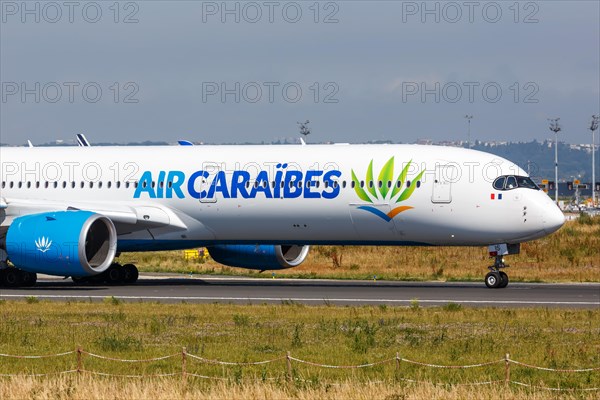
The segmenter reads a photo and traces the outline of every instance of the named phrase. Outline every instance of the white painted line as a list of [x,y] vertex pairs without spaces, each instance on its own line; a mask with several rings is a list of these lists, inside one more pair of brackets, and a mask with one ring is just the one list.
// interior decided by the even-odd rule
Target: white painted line
[[[414,302],[414,299],[368,299],[346,298],[302,298],[294,297],[290,298],[278,297],[204,297],[182,296],[126,296],[114,295],[110,296],[80,295],[23,295],[1,294],[0,298],[26,298],[35,297],[41,299],[104,299],[113,297],[117,299],[132,300],[177,300],[181,301],[188,300],[215,301],[279,301],[310,302],[339,302],[362,303],[405,303],[410,304]],[[487,300],[459,300],[447,299],[443,300],[437,299],[418,299],[418,304],[427,303],[449,303],[472,304],[522,304],[545,305],[593,305],[600,306],[600,301],[593,302],[557,301],[499,300],[501,301]]]

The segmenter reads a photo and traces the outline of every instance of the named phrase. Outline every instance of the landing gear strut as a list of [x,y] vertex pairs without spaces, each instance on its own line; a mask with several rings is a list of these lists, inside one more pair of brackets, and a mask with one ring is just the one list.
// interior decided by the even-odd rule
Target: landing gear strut
[[487,268],[491,271],[486,274],[485,279],[485,283],[488,288],[504,288],[508,285],[509,281],[508,275],[499,269],[508,267],[508,265],[504,264],[503,256],[499,255],[495,255],[495,262],[493,266]]

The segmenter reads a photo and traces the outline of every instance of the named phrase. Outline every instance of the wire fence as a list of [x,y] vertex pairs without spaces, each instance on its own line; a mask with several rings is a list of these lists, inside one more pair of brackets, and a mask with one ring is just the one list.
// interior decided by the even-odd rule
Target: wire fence
[[[288,382],[310,382],[293,375],[293,362],[319,368],[349,370],[356,370],[388,364],[394,364],[396,373],[400,371],[402,363],[410,364],[428,368],[462,370],[504,364],[504,379],[492,380],[478,382],[450,383],[446,385],[459,386],[474,386],[500,384],[513,385],[535,389],[553,391],[582,391],[587,392],[600,391],[600,387],[584,388],[571,388],[549,387],[522,382],[511,379],[511,366],[515,365],[523,368],[556,373],[581,373],[600,372],[600,367],[582,368],[553,368],[538,366],[511,359],[508,353],[504,358],[482,363],[465,365],[444,365],[428,363],[403,358],[398,353],[393,357],[374,362],[355,365],[340,365],[324,364],[302,359],[292,356],[290,352],[273,359],[251,362],[235,362],[210,359],[189,353],[184,347],[180,353],[144,359],[123,359],[106,356],[86,351],[82,348],[55,354],[39,355],[26,355],[0,354],[0,358],[25,359],[43,359],[64,357],[75,354],[76,368],[46,373],[28,373],[8,374],[0,373],[0,377],[43,377],[74,374],[87,374],[96,376],[128,378],[171,377],[179,376],[184,380],[190,377],[219,381],[230,381],[230,378],[219,376],[210,376],[188,371],[188,360],[193,360],[200,364],[243,367],[254,366],[262,366],[278,362],[285,363],[285,377]],[[113,374],[86,369],[84,365],[84,357],[123,363],[151,363],[178,358],[180,363],[180,370],[168,373],[127,374]],[[432,382],[397,376],[396,380],[412,383],[424,383],[431,384]],[[386,383],[389,381],[368,381],[372,383]],[[277,378],[264,378],[261,380],[277,380]],[[337,384],[333,382],[328,385]]]

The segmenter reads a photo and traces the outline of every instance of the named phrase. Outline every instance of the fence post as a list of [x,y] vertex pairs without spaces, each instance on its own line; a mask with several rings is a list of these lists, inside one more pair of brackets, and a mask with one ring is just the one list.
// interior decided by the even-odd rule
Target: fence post
[[400,368],[400,364],[401,358],[400,360],[399,352],[396,353],[395,361],[396,373],[396,377],[399,377]]
[[509,385],[508,384],[510,383],[510,358],[509,353],[506,353],[505,358],[505,384]]
[[288,381],[292,382],[292,371],[291,356],[289,350],[286,354],[286,358],[287,374]]
[[187,378],[187,356],[186,347],[182,347],[182,380],[185,385]]
[[80,347],[78,347],[76,352],[77,354],[77,374],[80,375],[82,371],[83,367],[82,358],[82,348]]

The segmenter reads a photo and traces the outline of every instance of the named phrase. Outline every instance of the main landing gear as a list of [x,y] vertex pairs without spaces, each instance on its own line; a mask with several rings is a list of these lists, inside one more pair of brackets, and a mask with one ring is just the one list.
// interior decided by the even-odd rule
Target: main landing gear
[[8,287],[12,288],[23,287],[30,287],[34,286],[37,280],[37,274],[29,272],[13,267],[8,267],[0,269],[0,287]]
[[70,277],[76,284],[97,284],[120,285],[130,285],[136,283],[139,276],[139,272],[136,266],[131,264],[122,265],[114,262],[108,269],[101,274],[89,277]]
[[508,267],[508,265],[505,265],[502,256],[496,255],[495,258],[495,262],[493,266],[487,268],[491,271],[486,274],[485,279],[485,283],[488,288],[504,288],[508,285],[509,281],[508,275],[499,269]]

